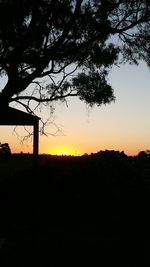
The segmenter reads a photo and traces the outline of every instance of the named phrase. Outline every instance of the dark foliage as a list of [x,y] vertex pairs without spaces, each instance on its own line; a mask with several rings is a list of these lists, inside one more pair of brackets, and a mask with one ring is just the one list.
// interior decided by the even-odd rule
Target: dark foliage
[[[0,208],[1,212],[0,229],[0,237],[5,238],[1,251],[0,249],[2,266],[32,266],[32,258],[33,254],[32,241],[32,232],[37,226],[37,241],[36,266],[84,266],[88,264],[95,266],[148,266],[150,263],[149,256],[150,232],[149,228],[150,220],[149,212],[150,192],[150,156],[148,151],[142,152],[137,156],[133,157],[126,156],[123,152],[115,151],[102,151],[96,154],[86,155],[79,157],[66,157],[40,156],[39,161],[37,194],[35,207],[35,184],[32,184],[32,173],[27,171],[6,181],[1,182],[0,191]],[[34,220],[34,227],[32,228],[33,216],[36,206],[36,225]],[[26,158],[31,156],[26,155],[14,156]]]
[[11,157],[10,156],[11,154],[11,150],[8,143],[1,144],[0,142],[0,159],[5,158]]
[[[31,0],[5,0],[0,2],[0,73],[7,76],[7,82],[0,95],[0,105],[3,106],[15,101],[21,104],[31,112],[30,101],[36,103],[48,103],[53,101],[66,99],[69,96],[77,96],[91,105],[95,104],[99,105],[109,103],[114,99],[113,90],[107,81],[107,76],[110,68],[117,63],[118,56],[122,54],[124,60],[136,63],[139,58],[143,58],[148,61],[149,41],[150,1],[140,0],[131,1],[119,0],[93,0],[89,1],[77,0],[39,0],[35,1]],[[41,84],[41,80],[44,76],[50,79],[45,84]],[[32,83],[37,86],[28,88]]]

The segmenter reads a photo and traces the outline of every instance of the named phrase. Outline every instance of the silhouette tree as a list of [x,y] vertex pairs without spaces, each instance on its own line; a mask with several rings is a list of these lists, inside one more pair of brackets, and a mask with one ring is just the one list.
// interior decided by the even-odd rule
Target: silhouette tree
[[[138,39],[139,43],[145,38],[147,31],[149,39],[150,7],[149,1],[141,0],[128,1],[122,0],[64,0],[4,0],[0,2],[0,74],[7,77],[6,85],[1,89],[0,98],[0,106],[3,107],[12,102],[16,102],[21,104],[26,107],[27,111],[31,112],[31,102],[36,104],[43,103],[49,104],[53,101],[60,100],[64,101],[68,96],[77,96],[82,100],[91,105],[97,104],[98,105],[109,103],[115,99],[111,85],[108,84],[107,77],[109,70],[113,64],[117,64],[118,57],[121,52],[122,59],[136,62],[138,56],[134,57],[137,50],[130,46]],[[46,82],[41,83],[43,77],[47,78]]]

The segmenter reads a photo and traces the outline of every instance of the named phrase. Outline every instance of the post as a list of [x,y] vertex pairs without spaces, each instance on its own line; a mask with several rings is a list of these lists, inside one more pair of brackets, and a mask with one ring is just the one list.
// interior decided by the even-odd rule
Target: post
[[38,200],[38,157],[39,139],[39,122],[38,120],[34,123],[33,136],[33,175],[32,179],[33,187],[33,204],[32,202],[33,207],[32,214],[33,212],[32,225],[32,229],[33,253],[33,261],[34,265],[32,266],[37,266],[38,260],[38,209],[39,205]]
[[34,158],[38,159],[36,158],[38,158],[38,154],[39,142],[39,132],[38,134],[39,128],[39,121],[37,120],[35,124],[34,122],[34,128],[33,143],[33,150]]

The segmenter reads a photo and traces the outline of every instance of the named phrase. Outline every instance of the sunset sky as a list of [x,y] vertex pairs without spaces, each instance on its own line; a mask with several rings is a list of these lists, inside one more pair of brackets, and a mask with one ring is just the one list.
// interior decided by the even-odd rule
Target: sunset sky
[[[113,86],[116,99],[115,103],[112,103],[105,106],[97,107],[96,106],[91,109],[88,108],[84,102],[82,102],[76,98],[72,98],[68,100],[68,107],[64,104],[57,103],[55,112],[52,119],[56,125],[60,128],[62,132],[55,136],[48,135],[48,137],[44,136],[40,136],[40,153],[63,154],[69,154],[80,155],[86,153],[97,152],[101,150],[110,149],[123,151],[129,155],[135,155],[140,151],[150,149],[150,71],[143,62],[139,66],[123,65],[119,67],[113,67],[113,68],[109,75],[109,83]],[[0,126],[0,143],[8,142],[13,153],[14,152],[32,152],[32,140],[25,141],[23,145],[13,131],[14,127]],[[46,131],[50,133],[55,133],[55,128],[50,124]],[[25,135],[26,133],[18,127],[18,133],[21,135]],[[46,116],[45,110],[43,111],[42,116]]]

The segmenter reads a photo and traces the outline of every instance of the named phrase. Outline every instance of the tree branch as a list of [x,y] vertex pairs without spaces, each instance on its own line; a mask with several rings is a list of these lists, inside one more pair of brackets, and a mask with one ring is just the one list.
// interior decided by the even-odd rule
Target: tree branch
[[110,33],[113,34],[117,34],[117,33],[121,34],[121,33],[129,30],[133,28],[141,23],[146,22],[147,15],[143,16],[137,20],[133,22],[129,25],[120,29],[115,28],[111,28],[110,26]]
[[[42,103],[46,102],[50,102],[60,100],[67,97],[74,96],[78,96],[78,93],[70,93],[70,92],[62,96],[58,96],[51,98],[52,97],[48,98],[45,98],[41,99],[37,97],[29,96],[19,96],[11,98],[10,102],[12,102],[17,101],[19,103],[18,101],[23,100],[30,100],[30,101],[32,100],[36,102]],[[21,102],[20,104],[22,104]]]

